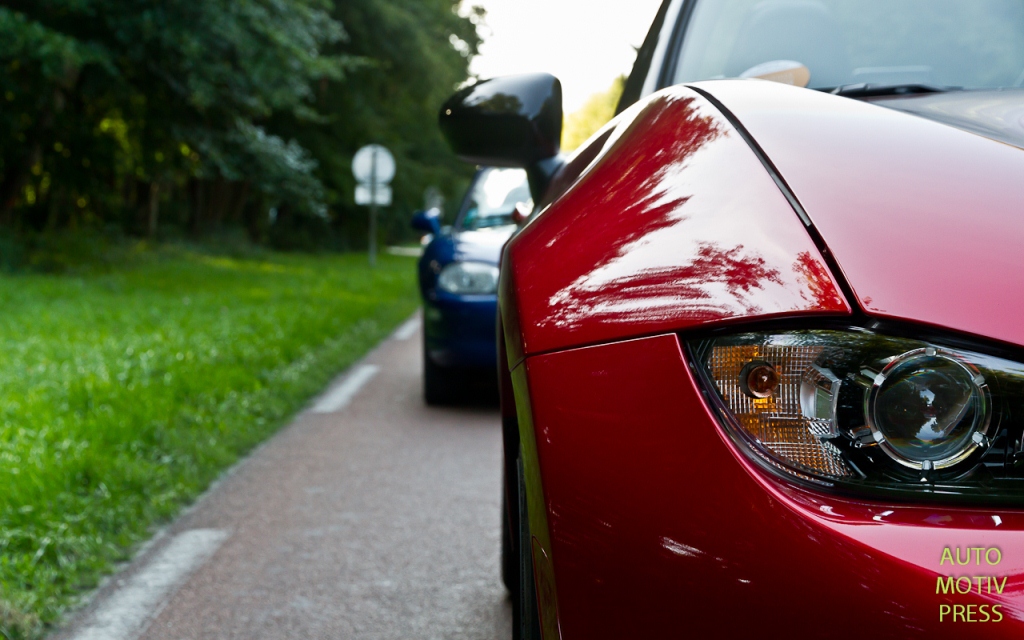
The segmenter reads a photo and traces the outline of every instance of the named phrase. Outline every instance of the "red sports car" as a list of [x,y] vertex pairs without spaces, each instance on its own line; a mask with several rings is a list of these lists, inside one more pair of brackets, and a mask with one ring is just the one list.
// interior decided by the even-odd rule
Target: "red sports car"
[[480,82],[457,93],[441,111],[441,125],[456,152],[473,163],[526,167],[538,212],[504,249],[500,286],[506,462],[506,582],[517,591],[516,637],[572,640],[607,638],[1009,638],[1024,635],[1024,132],[1024,8],[1019,0],[669,0],[663,5],[629,80],[618,116],[569,158],[558,155],[562,116],[559,81],[548,75],[530,75]]

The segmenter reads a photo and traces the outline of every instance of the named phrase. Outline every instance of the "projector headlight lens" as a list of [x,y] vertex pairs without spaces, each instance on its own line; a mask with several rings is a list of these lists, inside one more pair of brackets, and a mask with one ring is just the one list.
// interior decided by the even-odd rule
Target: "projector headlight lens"
[[984,436],[988,428],[990,398],[984,377],[967,362],[950,353],[931,348],[914,350],[898,357],[884,368],[875,379],[867,396],[866,419],[880,446],[899,463],[914,469],[945,468],[962,461],[977,445],[973,438],[977,435]]

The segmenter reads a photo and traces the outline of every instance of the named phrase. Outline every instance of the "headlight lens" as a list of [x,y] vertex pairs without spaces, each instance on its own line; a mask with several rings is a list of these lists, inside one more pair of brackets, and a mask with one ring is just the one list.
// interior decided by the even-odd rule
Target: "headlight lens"
[[758,462],[789,477],[819,483],[887,492],[926,492],[1024,499],[1024,478],[1020,450],[1024,421],[1010,417],[1024,414],[1024,364],[969,351],[945,348],[921,341],[890,337],[860,330],[748,333],[689,344],[729,434]]
[[985,435],[990,417],[988,389],[983,376],[967,362],[950,353],[940,353],[935,348],[915,350],[902,355],[887,365],[876,377],[867,396],[865,418],[879,445],[900,464],[917,469],[950,467],[963,460],[977,444],[974,440],[975,434]]
[[497,267],[486,263],[470,262],[453,262],[444,267],[438,278],[437,287],[443,291],[454,294],[473,295],[491,294],[496,293],[497,289],[499,271]]

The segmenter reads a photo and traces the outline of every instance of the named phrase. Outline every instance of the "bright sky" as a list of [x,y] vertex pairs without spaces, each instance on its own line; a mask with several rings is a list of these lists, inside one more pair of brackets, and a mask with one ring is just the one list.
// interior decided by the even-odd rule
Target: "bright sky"
[[483,6],[487,12],[486,25],[480,29],[484,40],[480,55],[472,62],[471,71],[483,78],[520,73],[543,71],[557,76],[562,82],[566,114],[575,111],[593,94],[607,89],[618,75],[629,72],[635,59],[635,47],[641,46],[662,0],[464,0],[465,4]]

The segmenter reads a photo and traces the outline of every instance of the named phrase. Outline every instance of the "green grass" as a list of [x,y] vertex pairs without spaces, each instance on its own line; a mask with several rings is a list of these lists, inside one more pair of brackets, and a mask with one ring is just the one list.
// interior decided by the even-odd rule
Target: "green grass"
[[203,491],[222,471],[271,434],[342,369],[360,357],[417,307],[412,259],[381,255],[375,272],[366,267],[366,255],[310,256],[268,254],[256,257],[227,258],[184,249],[163,250],[103,274],[0,276],[0,638],[38,637],[59,620],[61,614],[153,532]]

